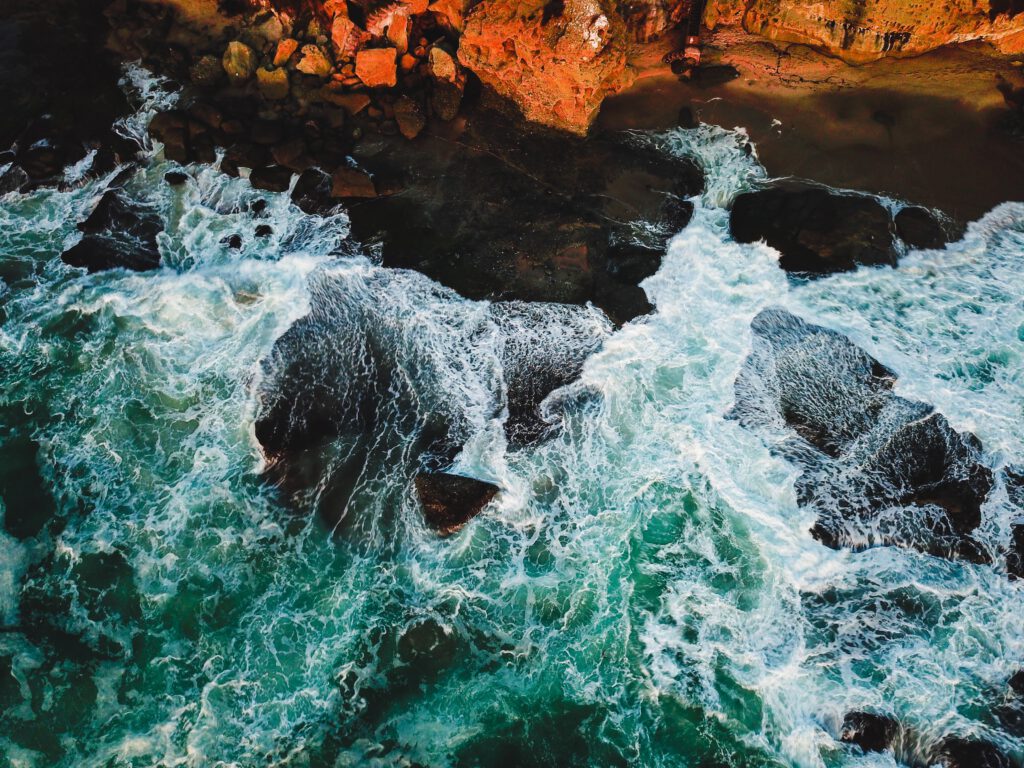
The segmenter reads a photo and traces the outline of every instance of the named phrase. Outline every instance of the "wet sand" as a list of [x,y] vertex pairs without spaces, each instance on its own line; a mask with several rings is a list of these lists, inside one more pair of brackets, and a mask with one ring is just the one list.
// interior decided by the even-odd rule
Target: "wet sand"
[[[658,59],[675,41],[651,47],[636,63],[641,75],[633,88],[606,101],[597,128],[665,128],[678,124],[679,109],[689,106],[699,120],[728,127],[744,126],[756,144],[759,157],[773,176],[800,176],[836,186],[882,193],[938,208],[960,221],[974,220],[1004,200],[1024,201],[1024,139],[1005,130],[1009,113],[996,86],[997,75],[1024,86],[1024,68],[981,47],[945,50],[910,59],[888,59],[856,67],[796,44],[783,47],[736,32],[724,31],[712,36],[705,50],[706,82],[681,83]],[[726,82],[728,66],[735,67],[740,75]]]

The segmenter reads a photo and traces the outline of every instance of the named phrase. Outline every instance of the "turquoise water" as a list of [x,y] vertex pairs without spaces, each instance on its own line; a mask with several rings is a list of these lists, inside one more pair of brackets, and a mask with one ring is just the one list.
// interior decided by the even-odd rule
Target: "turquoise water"
[[[0,766],[644,765],[649,766],[893,766],[892,754],[860,755],[835,740],[844,712],[874,707],[896,714],[925,744],[948,734],[983,736],[1019,757],[1024,743],[1000,727],[995,715],[1009,675],[1024,664],[1024,587],[1007,579],[1001,567],[954,563],[888,547],[856,553],[828,550],[810,538],[812,513],[795,504],[796,468],[772,451],[772,441],[725,420],[756,312],[773,304],[844,333],[899,374],[897,393],[935,404],[957,429],[976,432],[994,469],[1024,457],[1024,204],[1001,205],[947,250],[907,254],[899,269],[862,270],[805,284],[788,281],[770,248],[731,243],[723,205],[763,173],[738,133],[705,127],[642,139],[699,158],[710,178],[692,224],[672,241],[661,270],[643,285],[658,311],[612,334],[594,309],[550,309],[606,341],[562,399],[560,434],[537,447],[509,452],[501,429],[502,350],[516,334],[492,323],[485,303],[468,301],[414,273],[384,270],[362,255],[341,255],[347,220],[304,216],[286,199],[198,166],[184,188],[168,187],[159,154],[127,184],[130,195],[155,202],[165,223],[159,272],[82,275],[58,259],[105,181],[0,200],[0,507],[6,533],[0,535]],[[280,334],[309,311],[316,285],[340,285],[347,310],[422,374],[408,385],[421,409],[442,401],[463,416],[469,437],[456,467],[504,489],[493,506],[455,536],[442,540],[425,530],[402,457],[405,432],[385,423],[393,448],[361,481],[345,527],[333,535],[318,517],[287,507],[259,477],[263,461],[254,433],[266,358]],[[1016,511],[999,485],[984,507],[983,542],[1004,546]],[[138,133],[153,105],[170,99],[138,70],[129,79],[146,104],[123,128]],[[218,244],[235,231],[244,234],[241,252]],[[258,223],[248,206],[259,197],[269,202]],[[265,219],[275,234],[260,240],[250,233]]]

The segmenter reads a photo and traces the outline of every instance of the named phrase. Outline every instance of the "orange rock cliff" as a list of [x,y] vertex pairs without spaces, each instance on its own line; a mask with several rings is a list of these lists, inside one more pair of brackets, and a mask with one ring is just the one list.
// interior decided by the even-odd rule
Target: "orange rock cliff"
[[[777,42],[806,44],[855,64],[884,57],[917,55],[950,44],[985,42],[1004,55],[1024,52],[1024,0],[944,0],[939,4],[922,0],[707,0],[706,5],[692,0],[376,0],[237,0],[234,5],[252,12],[269,11],[289,30],[294,21],[313,15],[320,25],[298,50],[298,71],[320,73],[373,88],[391,87],[407,73],[424,71],[435,80],[435,113],[454,115],[468,69],[485,87],[516,108],[529,121],[579,134],[585,134],[606,97],[627,87],[635,77],[629,61],[637,46],[665,34],[703,8],[703,26],[712,30],[730,26]],[[243,77],[252,68],[266,90],[280,96],[287,92],[287,77],[273,71],[292,59],[294,48],[278,49],[274,61],[259,69],[244,62]],[[226,6],[223,0],[151,0],[175,6],[181,19],[196,24],[207,22]],[[446,32],[448,51],[428,56],[415,39],[424,19]],[[294,30],[284,37],[303,37]]]

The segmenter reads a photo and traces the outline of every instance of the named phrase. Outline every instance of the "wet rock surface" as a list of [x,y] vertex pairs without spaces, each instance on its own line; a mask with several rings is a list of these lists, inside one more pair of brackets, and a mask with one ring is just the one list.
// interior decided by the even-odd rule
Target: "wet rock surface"
[[82,240],[64,252],[61,259],[71,266],[84,268],[90,272],[119,268],[141,271],[159,268],[160,264],[160,254],[156,238],[163,230],[163,224],[158,214],[138,202],[131,200],[121,191],[114,189],[105,192],[87,219],[78,225],[78,229],[84,233]]
[[500,490],[498,486],[471,478],[445,473],[421,473],[416,476],[414,484],[417,496],[422,506],[425,520],[428,526],[442,535],[449,535],[456,532],[470,520],[481,512]]
[[[445,473],[470,435],[475,413],[503,421],[511,448],[534,443],[552,432],[557,419],[541,407],[552,391],[577,377],[587,357],[595,351],[611,329],[597,310],[563,305],[492,304],[481,313],[459,310],[464,304],[418,275],[377,271],[371,278],[344,272],[321,275],[313,279],[311,311],[278,340],[264,364],[255,434],[267,458],[267,476],[292,497],[309,501],[334,526],[344,521],[352,493],[372,493],[383,502],[390,497],[396,509],[400,500],[373,489],[373,479],[382,464],[392,467],[398,455],[409,478],[422,473]],[[433,334],[407,328],[396,313],[410,301],[407,291],[423,303],[456,315],[442,315]]]
[[990,742],[975,738],[948,737],[937,746],[929,762],[947,768],[1011,768],[1012,763],[1007,755],[999,748]]
[[891,747],[899,733],[899,723],[894,719],[888,716],[874,713],[857,711],[846,714],[841,727],[840,738],[842,742],[856,745],[866,752],[873,751],[883,751]]
[[421,137],[415,149],[398,138],[362,142],[354,154],[384,193],[377,199],[348,206],[354,236],[365,243],[380,242],[384,265],[415,269],[470,298],[578,303],[592,302],[604,309],[615,322],[625,322],[652,309],[637,283],[657,270],[667,239],[687,225],[693,208],[686,199],[704,186],[701,172],[689,161],[666,157],[615,136],[575,140],[560,135],[524,132],[487,112],[472,119],[464,131]]
[[798,502],[819,514],[811,534],[828,546],[860,548],[882,544],[908,547],[935,555],[987,563],[989,555],[970,534],[981,523],[981,506],[993,485],[992,471],[982,463],[982,446],[974,435],[956,432],[930,405],[901,398],[892,392],[895,375],[838,332],[808,323],[780,308],[762,311],[752,322],[753,349],[736,381],[736,404],[729,415],[747,428],[759,431],[789,428],[799,437],[782,440],[777,449],[803,469],[796,485]]
[[748,243],[763,240],[781,253],[780,264],[788,273],[824,274],[851,270],[859,266],[895,266],[898,258],[894,222],[888,210],[873,197],[837,191],[804,183],[781,182],[764,189],[739,195],[734,202],[730,217],[730,229],[737,242]]

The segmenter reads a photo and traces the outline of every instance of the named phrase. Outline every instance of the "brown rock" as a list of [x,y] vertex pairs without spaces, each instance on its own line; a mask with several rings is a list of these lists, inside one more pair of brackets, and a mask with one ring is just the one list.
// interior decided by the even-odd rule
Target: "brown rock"
[[424,128],[426,124],[426,117],[421,107],[415,100],[408,96],[403,96],[394,104],[394,117],[399,131],[407,139],[414,139]]
[[296,137],[275,146],[271,149],[271,154],[276,164],[298,172],[305,171],[313,165],[312,159],[308,156],[306,144],[302,138]]
[[400,68],[404,74],[412,71],[419,65],[419,59],[412,54],[406,53],[401,56],[399,63]]
[[458,66],[454,58],[445,50],[437,46],[433,46],[429,51],[428,60],[428,66],[430,74],[436,79],[454,82],[458,79],[459,73]]
[[423,508],[425,519],[428,526],[442,535],[449,535],[457,531],[471,519],[480,513],[497,494],[500,489],[493,484],[470,478],[444,473],[421,473],[415,477],[415,489]]
[[262,96],[269,100],[283,100],[289,95],[290,87],[288,73],[284,68],[274,69],[268,69],[262,67],[256,70],[257,85]]
[[296,67],[297,70],[303,73],[323,78],[327,78],[331,73],[333,66],[331,62],[322,50],[316,45],[308,44],[301,47],[301,57]]
[[368,95],[364,93],[355,92],[341,93],[331,92],[325,89],[320,92],[323,100],[335,106],[342,107],[350,115],[355,115],[367,108],[370,103],[370,99]]
[[298,49],[299,45],[298,41],[292,38],[284,38],[277,45],[272,64],[276,67],[283,67],[287,65],[293,55]]
[[290,185],[292,174],[290,169],[275,165],[251,170],[249,178],[252,187],[269,191],[282,192],[287,191]]
[[396,14],[393,19],[387,30],[387,39],[395,48],[399,54],[405,53],[408,49],[409,45],[408,40],[408,35],[410,27],[410,20],[408,15],[404,14]]
[[221,84],[225,74],[225,70],[221,60],[212,55],[205,55],[196,60],[190,68],[189,72],[191,81],[201,88],[214,88]]
[[461,82],[451,82],[444,80],[435,81],[431,94],[430,102],[433,113],[445,121],[451,121],[457,116],[463,96],[463,86]]
[[375,185],[369,175],[365,171],[345,166],[337,168],[332,176],[332,186],[331,195],[335,198],[373,198],[377,196]]
[[355,23],[345,15],[339,14],[334,17],[331,28],[331,39],[336,55],[343,58],[348,58],[352,56],[361,32]]
[[565,0],[559,15],[550,17],[544,5],[525,15],[515,0],[484,0],[468,15],[459,50],[459,61],[475,73],[486,86],[515,105],[526,119],[577,134],[585,134],[596,115],[604,98],[630,84],[635,76],[626,63],[627,34],[616,13],[608,10],[597,0]]
[[356,74],[363,83],[369,87],[394,87],[397,83],[396,50],[392,48],[382,48],[380,49],[365,49],[358,52],[356,56]]
[[257,57],[255,51],[247,45],[239,41],[232,41],[228,45],[222,58],[222,65],[232,85],[239,86],[251,79],[257,67]]
[[284,37],[285,33],[285,26],[280,16],[274,12],[267,12],[257,16],[254,20],[254,24],[252,28],[253,33],[267,42],[272,43],[276,43]]

